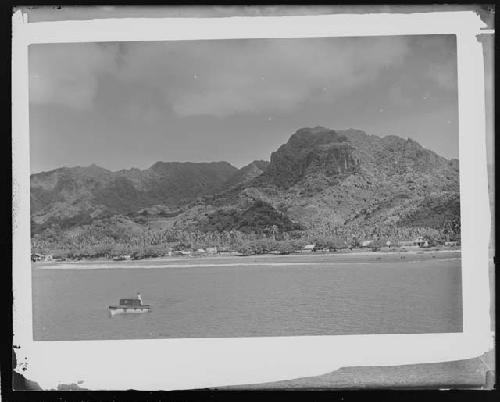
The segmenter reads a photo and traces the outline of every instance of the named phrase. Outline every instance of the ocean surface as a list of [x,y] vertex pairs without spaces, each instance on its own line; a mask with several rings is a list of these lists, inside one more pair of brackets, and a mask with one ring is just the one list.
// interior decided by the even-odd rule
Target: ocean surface
[[[32,264],[34,340],[77,340],[281,336],[357,334],[433,333],[462,331],[461,261],[458,253],[445,255],[405,256],[296,256],[234,257],[114,262]],[[107,307],[126,297],[134,297],[138,291],[142,293],[143,303],[152,305],[153,311],[145,314],[109,316]]]

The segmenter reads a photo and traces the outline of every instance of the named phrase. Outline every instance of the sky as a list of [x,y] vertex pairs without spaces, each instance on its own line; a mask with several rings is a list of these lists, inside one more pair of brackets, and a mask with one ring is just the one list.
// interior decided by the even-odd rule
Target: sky
[[336,129],[356,128],[378,136],[395,135],[411,139],[447,158],[458,158],[458,126],[456,44],[454,35],[409,36],[345,38],[212,40],[196,41],[39,44],[29,46],[30,126],[30,161],[32,173],[50,170],[64,166],[86,166],[94,163],[108,169],[148,168],[157,161],[227,161],[239,168],[257,159],[266,159],[299,128],[321,126]]

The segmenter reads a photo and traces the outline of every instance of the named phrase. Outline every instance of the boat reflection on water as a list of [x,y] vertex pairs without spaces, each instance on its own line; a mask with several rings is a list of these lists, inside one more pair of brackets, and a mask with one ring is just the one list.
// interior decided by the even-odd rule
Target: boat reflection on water
[[112,305],[108,307],[109,312],[111,317],[120,314],[135,314],[148,313],[152,311],[151,306],[143,304],[141,294],[138,292],[136,298],[130,298],[120,299],[119,305]]

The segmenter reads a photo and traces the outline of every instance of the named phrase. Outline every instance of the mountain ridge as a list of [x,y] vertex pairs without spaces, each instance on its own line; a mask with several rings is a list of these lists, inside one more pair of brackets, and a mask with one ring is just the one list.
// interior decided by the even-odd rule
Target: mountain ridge
[[[408,219],[421,205],[438,205],[441,198],[444,203],[450,203],[449,197],[459,201],[458,168],[454,164],[410,139],[406,140],[395,136],[378,137],[370,136],[359,130],[334,131],[321,127],[299,129],[288,141],[272,154],[269,169],[249,183],[240,192],[226,197],[219,205],[232,204],[233,208],[242,210],[256,201],[263,201],[287,213],[289,217],[309,227],[319,226],[326,220],[337,225],[359,223],[364,219],[366,225],[381,225]],[[459,209],[455,208],[454,217],[459,220]],[[371,142],[360,146],[369,137]],[[294,148],[301,150],[295,153]]]
[[[141,208],[159,204],[174,206],[181,202],[185,202],[205,194],[218,187],[238,170],[227,162],[194,163],[190,162],[158,162],[143,171],[135,168],[113,172],[93,164],[87,167],[60,168],[30,176],[31,192],[32,219],[41,223],[51,218],[70,218],[79,213],[103,216],[120,213],[125,214],[133,212]],[[63,211],[66,203],[67,210]]]
[[317,126],[301,128],[291,135],[287,142],[271,153],[269,161],[254,161],[239,169],[226,162],[158,162],[143,170],[132,168],[113,172],[95,165],[87,167],[61,168],[31,176],[32,232],[42,238],[48,228],[54,227],[65,232],[90,227],[96,222],[121,216],[138,230],[146,224],[159,232],[174,231],[187,233],[240,232],[247,236],[266,236],[270,233],[289,233],[295,236],[373,236],[402,236],[406,233],[425,230],[445,236],[449,233],[459,233],[460,222],[458,160],[449,160],[422,146],[416,141],[391,135],[380,137],[356,129],[334,130]]

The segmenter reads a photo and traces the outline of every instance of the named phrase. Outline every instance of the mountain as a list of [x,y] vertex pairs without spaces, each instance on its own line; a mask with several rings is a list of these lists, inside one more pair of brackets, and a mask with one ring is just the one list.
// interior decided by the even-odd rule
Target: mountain
[[[207,198],[207,217],[201,214],[199,227],[205,227],[207,218],[215,227],[214,216],[226,216],[228,210],[244,213],[256,202],[263,202],[308,230],[313,231],[326,225],[339,231],[349,231],[358,230],[364,233],[386,226],[442,228],[446,224],[457,224],[460,215],[458,168],[456,160],[448,160],[423,147],[415,141],[394,136],[379,137],[367,134],[359,130],[332,130],[322,127],[300,129],[290,137],[289,141],[271,154],[270,163],[262,174],[245,183],[245,187]],[[193,225],[196,220],[186,212],[180,219]],[[233,228],[237,230],[238,222]]]
[[174,208],[187,203],[201,196],[216,192],[238,169],[226,162],[196,163],[164,162],[157,162],[147,170],[134,169],[112,172],[94,165],[87,167],[62,168],[51,171],[31,175],[30,181],[31,189],[31,217],[35,225],[47,226],[54,222],[66,227],[91,222],[94,218],[134,213],[141,209],[159,204]]
[[269,161],[256,160],[243,167],[237,171],[222,185],[223,189],[231,189],[235,187],[239,187],[243,186],[247,184],[257,177],[261,175],[267,169],[269,165]]
[[317,174],[323,174],[327,176],[340,176],[355,172],[359,162],[353,158],[353,149],[346,137],[333,130],[329,130],[321,127],[311,128],[303,128],[294,133],[287,143],[279,147],[278,151],[271,153],[270,164],[258,183],[265,183],[274,184],[281,188],[288,188],[299,182]]
[[[380,137],[355,129],[335,130],[322,127],[300,128],[282,145],[270,155],[270,161],[255,161],[239,170],[226,162],[200,163],[158,162],[146,170],[133,169],[113,172],[95,166],[58,169],[31,176],[32,234],[36,234],[38,245],[48,241],[72,244],[76,238],[85,240],[86,244],[102,244],[104,238],[111,242],[130,242],[132,237],[145,232],[153,245],[173,241],[193,243],[194,239],[210,239],[200,245],[235,241],[242,237],[269,236],[313,239],[323,237],[352,238],[369,238],[375,235],[401,239],[425,233],[443,237],[460,233],[460,201],[458,160],[444,158],[414,141],[392,135]],[[57,223],[56,235],[52,228]]]

